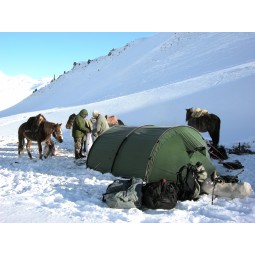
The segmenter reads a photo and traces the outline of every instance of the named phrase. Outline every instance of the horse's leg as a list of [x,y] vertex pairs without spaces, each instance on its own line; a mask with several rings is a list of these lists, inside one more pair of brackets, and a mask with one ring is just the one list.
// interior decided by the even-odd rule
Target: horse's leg
[[217,148],[219,143],[220,133],[220,125],[221,121],[216,115],[210,114],[212,115],[206,115],[206,127],[209,134],[212,139],[212,145]]
[[212,129],[208,130],[208,132],[210,136],[212,139],[212,143],[214,147],[217,147],[218,146],[219,138],[219,134],[217,130],[216,129],[214,130],[210,130]]
[[26,147],[29,158],[32,159],[32,154],[31,156],[30,148],[32,141],[27,139],[27,142]]
[[18,145],[18,153],[19,157],[21,153],[23,154],[24,153],[23,148],[22,146]]
[[41,142],[38,141],[38,145],[39,155],[39,159],[42,159],[42,146]]
[[21,155],[19,154],[24,153],[23,148],[24,150],[24,145],[25,141],[24,137],[20,134],[18,136],[19,141],[18,146],[18,155]]
[[215,147],[217,147],[219,143],[220,135],[220,121],[221,123],[220,119],[218,119],[215,125],[214,131],[212,135],[213,135],[213,143]]
[[215,143],[214,132],[212,130],[208,130],[208,132],[212,140],[211,142],[213,146],[214,145],[215,147],[214,141]]

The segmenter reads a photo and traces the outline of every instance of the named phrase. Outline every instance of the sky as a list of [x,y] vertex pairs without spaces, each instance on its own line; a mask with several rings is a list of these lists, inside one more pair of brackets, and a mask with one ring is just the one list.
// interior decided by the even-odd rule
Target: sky
[[[63,0],[60,7],[59,1],[38,1],[26,0],[21,2],[17,0],[11,0],[1,3],[0,18],[0,70],[10,76],[24,74],[36,79],[47,77],[57,77],[72,68],[74,62],[84,61],[108,54],[111,49],[123,46],[128,42],[141,37],[148,36],[157,32],[182,32],[221,31],[225,32],[238,31],[254,31],[252,8],[248,8],[251,0],[237,1],[231,6],[230,12],[228,2],[215,1],[209,6],[202,0],[191,1],[171,1],[171,10],[169,14],[169,1],[159,0],[156,5],[153,1],[146,1],[146,12],[144,1],[130,1],[122,7],[117,0],[110,0],[106,2],[101,0],[93,1],[85,1],[75,0],[75,5],[70,5],[70,1]],[[239,14],[243,15],[241,20],[236,18]],[[215,20],[215,13],[217,13],[217,20]]]
[[[220,144],[230,148],[240,142],[246,142],[255,150],[254,117],[255,37],[254,33],[203,33],[199,34],[189,33],[167,34],[163,33],[145,40],[130,43],[128,47],[116,49],[111,56],[106,56],[91,63],[82,65],[43,88],[16,105],[0,112],[0,195],[1,207],[0,214],[2,247],[7,248],[9,254],[32,254],[36,251],[40,254],[51,253],[55,254],[66,253],[84,254],[95,250],[101,254],[113,253],[112,244],[124,254],[130,254],[130,249],[122,249],[132,237],[132,250],[149,254],[159,252],[158,242],[166,243],[170,241],[180,248],[185,238],[185,246],[181,249],[186,254],[194,243],[191,233],[209,240],[198,245],[200,250],[206,249],[207,254],[215,254],[215,247],[209,245],[215,241],[222,253],[228,253],[233,246],[232,254],[241,254],[245,248],[250,254],[253,249],[253,235],[248,232],[253,230],[255,219],[255,197],[254,192],[249,197],[232,199],[218,196],[211,205],[211,195],[202,195],[198,201],[179,201],[174,210],[139,210],[135,208],[128,210],[112,209],[102,202],[102,195],[110,183],[117,178],[109,173],[103,174],[84,165],[77,166],[74,161],[74,145],[70,130],[65,129],[64,126],[70,114],[77,113],[84,108],[88,110],[90,118],[93,109],[97,109],[103,114],[115,114],[127,125],[141,126],[146,124],[171,126],[176,125],[185,125],[185,109],[192,106],[198,106],[221,117],[221,127]],[[26,152],[21,157],[17,157],[17,132],[19,125],[40,112],[43,113],[47,120],[63,124],[64,143],[56,143],[57,155],[43,160],[38,160],[38,150],[35,142],[31,149],[33,160],[29,159]],[[255,188],[254,155],[239,155],[229,154],[229,161],[239,160],[244,166],[244,170],[239,176],[240,181],[249,183],[254,191]],[[238,173],[226,170],[218,160],[212,160],[219,174],[226,175],[234,175]],[[210,140],[208,133],[200,133],[205,139]],[[153,244],[144,246],[144,239]],[[90,90],[86,91],[86,84],[90,84]],[[117,70],[118,75],[108,75]],[[73,90],[87,92],[76,94]],[[238,238],[238,245],[231,244]]]
[[[170,4],[168,0],[164,0],[134,1],[136,0],[124,1],[120,5],[118,0],[109,0],[106,2],[102,0],[91,1],[75,0],[72,4],[69,0],[55,1],[46,0],[42,1],[25,0],[21,2],[18,0],[1,1],[0,20],[0,31],[65,31],[120,32],[124,31],[133,32],[147,32],[156,31],[160,32],[205,31],[222,31],[226,32],[237,31],[254,31],[253,23],[254,19],[252,9],[253,0],[234,0],[230,8],[229,1],[224,1],[216,0],[211,2],[200,0],[188,1],[190,0],[172,0]],[[215,19],[215,13],[217,13],[217,19]],[[235,19],[238,15],[241,19]]]
[[73,62],[80,62],[106,55],[114,48],[118,48],[123,46],[127,43],[139,38],[150,36],[156,34],[152,32],[143,33],[137,32],[81,32],[0,32],[0,70],[10,76],[14,76],[22,74],[27,75],[35,79],[38,79],[46,77],[56,77],[73,68]]
[[[159,0],[156,5],[154,1],[146,1],[146,9],[143,1],[130,1],[122,7],[117,0],[104,1],[100,0],[90,2],[86,1],[76,0],[74,6],[67,0],[63,0],[60,7],[59,1],[39,1],[25,0],[21,2],[17,0],[1,1],[0,20],[0,70],[10,76],[23,74],[35,79],[47,77],[57,77],[72,68],[74,62],[84,61],[108,54],[111,49],[123,46],[129,41],[142,37],[149,36],[158,32],[183,32],[220,31],[224,32],[239,31],[254,31],[252,8],[248,7],[253,4],[253,0],[234,1],[230,12],[228,2],[215,1],[210,6],[202,0],[191,1],[171,1],[171,10],[175,10],[169,13],[169,2],[165,0]],[[215,13],[217,13],[217,20],[215,20]],[[241,19],[235,18],[241,15]]]

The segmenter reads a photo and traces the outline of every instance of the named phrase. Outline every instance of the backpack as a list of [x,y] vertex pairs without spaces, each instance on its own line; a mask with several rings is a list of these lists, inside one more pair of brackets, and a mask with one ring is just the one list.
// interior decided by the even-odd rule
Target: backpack
[[103,194],[103,198],[102,201],[106,203],[109,207],[114,208],[120,209],[141,208],[142,204],[142,190],[143,180],[139,178],[135,178],[133,176],[130,180],[125,180],[117,179],[107,187],[106,193]]
[[176,185],[178,188],[178,195],[177,193],[178,200],[184,201],[185,200],[197,200],[199,197],[202,183],[204,182],[207,177],[207,173],[205,170],[204,166],[199,162],[197,162],[195,166],[189,163],[188,165],[182,167],[177,174],[177,181]]
[[142,202],[144,206],[150,209],[172,209],[176,206],[177,202],[177,193],[173,183],[171,183],[165,179],[161,179],[160,181],[148,183],[143,187],[143,193]]

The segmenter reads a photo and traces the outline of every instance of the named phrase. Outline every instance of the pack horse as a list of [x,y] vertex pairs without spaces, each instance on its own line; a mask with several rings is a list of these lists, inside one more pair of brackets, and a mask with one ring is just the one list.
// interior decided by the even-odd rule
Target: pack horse
[[26,123],[21,124],[18,130],[18,138],[19,142],[18,147],[18,154],[20,155],[23,151],[25,143],[25,139],[27,140],[26,147],[29,158],[32,159],[32,156],[30,151],[30,147],[32,143],[32,141],[36,141],[38,144],[39,154],[39,158],[42,159],[42,142],[44,142],[50,147],[54,146],[54,145],[51,139],[51,134],[58,142],[62,143],[63,141],[63,137],[62,133],[61,124],[50,122],[45,119],[43,115],[39,114],[37,116],[29,118],[29,119]]
[[210,136],[212,139],[212,145],[216,147],[218,146],[220,137],[220,126],[221,122],[220,118],[216,115],[214,114],[210,114],[205,110],[200,110],[198,107],[199,111],[193,108],[188,108],[190,109],[186,109],[186,120],[188,125],[193,127],[199,131],[200,132],[208,132]]

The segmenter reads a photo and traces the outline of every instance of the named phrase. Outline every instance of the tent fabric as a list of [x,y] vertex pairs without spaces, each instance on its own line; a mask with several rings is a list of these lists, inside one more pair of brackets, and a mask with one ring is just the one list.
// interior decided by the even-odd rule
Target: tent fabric
[[126,178],[141,178],[146,182],[150,182],[157,181],[163,178],[176,183],[177,173],[184,165],[189,163],[194,164],[199,161],[203,164],[208,174],[211,174],[215,169],[210,158],[205,140],[197,130],[189,126],[162,127],[149,125],[144,126],[113,126],[96,139],[89,153],[87,161],[87,167],[105,173],[110,173],[116,176]]

